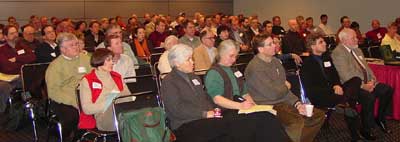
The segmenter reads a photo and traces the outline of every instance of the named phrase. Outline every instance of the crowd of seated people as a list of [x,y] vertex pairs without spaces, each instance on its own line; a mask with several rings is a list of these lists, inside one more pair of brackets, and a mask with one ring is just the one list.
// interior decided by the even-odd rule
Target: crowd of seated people
[[[6,25],[0,24],[0,74],[19,75],[22,65],[33,63],[50,63],[45,76],[48,98],[52,100],[51,104],[63,125],[63,135],[66,140],[72,140],[78,128],[97,128],[103,130],[115,130],[110,107],[103,104],[109,103],[106,97],[116,92],[120,95],[130,94],[126,84],[137,80],[124,78],[136,76],[135,70],[139,64],[150,63],[152,55],[160,52],[159,48],[165,48],[158,61],[158,66],[153,68],[159,71],[163,79],[161,93],[165,106],[166,113],[171,122],[171,128],[179,139],[190,141],[228,140],[245,141],[262,141],[267,139],[274,141],[313,141],[324,122],[324,113],[330,108],[340,105],[345,106],[345,117],[353,142],[363,139],[376,140],[373,129],[377,126],[385,132],[390,133],[386,125],[385,115],[389,109],[393,88],[377,81],[358,46],[363,45],[390,45],[393,51],[400,52],[400,38],[399,33],[400,17],[386,28],[380,26],[379,20],[374,19],[371,23],[372,29],[364,34],[359,29],[359,24],[346,15],[339,19],[342,25],[335,34],[328,22],[328,16],[323,13],[320,17],[320,25],[315,25],[312,17],[299,16],[288,21],[289,30],[282,27],[280,17],[276,16],[261,23],[257,15],[246,17],[242,15],[226,15],[219,13],[212,15],[204,15],[197,12],[192,18],[182,12],[174,18],[159,14],[145,14],[143,22],[134,14],[127,18],[127,25],[121,16],[87,21],[75,21],[70,18],[60,20],[56,17],[51,17],[49,22],[47,17],[31,16],[28,24],[20,26],[15,17],[9,17]],[[21,77],[9,81],[0,81],[0,112],[4,112],[7,106],[7,100],[13,89],[21,87]],[[266,112],[243,115],[224,115],[234,111],[251,108],[256,105],[273,105],[276,115]],[[244,72],[237,71],[235,67],[239,53],[244,52],[255,55],[248,64]],[[332,50],[327,48],[326,36],[335,37],[338,46]],[[79,84],[82,109],[79,113],[75,92]],[[307,104],[314,104],[313,116],[307,117],[305,108]],[[376,98],[381,102],[378,108],[378,117],[374,117],[372,112]],[[224,116],[220,118],[214,115],[213,108],[221,108]],[[361,104],[362,108],[361,112],[354,111],[357,103]],[[205,75],[203,79],[195,75]],[[238,97],[245,101],[237,102]],[[304,91],[307,95],[304,101]]]

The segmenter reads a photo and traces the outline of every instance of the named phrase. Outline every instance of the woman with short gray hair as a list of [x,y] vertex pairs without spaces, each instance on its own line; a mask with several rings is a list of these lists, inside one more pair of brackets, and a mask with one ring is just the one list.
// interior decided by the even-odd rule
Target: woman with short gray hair
[[214,113],[214,107],[203,89],[203,86],[199,77],[193,74],[193,63],[192,59],[193,49],[187,45],[183,44],[177,44],[169,52],[168,59],[171,65],[172,70],[164,79],[162,83],[161,93],[165,106],[166,113],[171,123],[171,128],[176,136],[178,141],[191,141],[195,142],[218,141],[225,141],[225,139],[222,140],[221,137],[228,138],[235,138],[239,136],[231,134],[230,127],[231,120],[217,118],[219,113]]

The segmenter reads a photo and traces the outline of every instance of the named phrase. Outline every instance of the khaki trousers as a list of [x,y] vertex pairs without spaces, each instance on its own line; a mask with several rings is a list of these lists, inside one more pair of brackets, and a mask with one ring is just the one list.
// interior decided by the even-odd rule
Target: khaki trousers
[[299,113],[297,109],[290,105],[282,103],[274,105],[274,108],[277,112],[277,117],[281,122],[285,128],[286,131],[289,136],[293,142],[313,142],[320,129],[324,122],[325,118],[325,114],[322,110],[315,108],[314,108],[312,117],[307,117],[300,114]]

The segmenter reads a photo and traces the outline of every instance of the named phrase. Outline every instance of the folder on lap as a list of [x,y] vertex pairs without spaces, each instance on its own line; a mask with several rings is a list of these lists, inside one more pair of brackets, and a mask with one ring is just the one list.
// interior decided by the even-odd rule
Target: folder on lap
[[273,105],[254,105],[252,108],[244,110],[243,109],[239,110],[238,114],[247,114],[257,112],[269,112],[275,115],[276,115],[276,110],[273,109]]
[[1,81],[5,81],[10,82],[18,78],[20,76],[18,75],[10,75],[8,74],[0,73],[0,79]]

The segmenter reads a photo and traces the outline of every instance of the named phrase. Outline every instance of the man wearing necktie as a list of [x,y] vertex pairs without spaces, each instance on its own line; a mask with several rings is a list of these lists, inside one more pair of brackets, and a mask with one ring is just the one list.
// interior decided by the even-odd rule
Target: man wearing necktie
[[[393,89],[388,85],[377,82],[375,77],[372,71],[369,67],[364,57],[362,51],[358,47],[358,42],[355,31],[351,29],[345,28],[339,34],[340,43],[333,51],[331,56],[334,64],[337,70],[345,92],[350,92],[346,97],[352,101],[351,105],[353,108],[357,101],[362,105],[361,117],[363,128],[361,131],[361,135],[368,140],[373,140],[377,138],[374,135],[371,130],[375,127],[377,123],[380,128],[386,133],[391,133],[386,126],[385,119],[386,110],[389,108],[392,100]],[[374,114],[373,116],[375,98],[378,98],[380,103],[378,111],[378,116],[374,122]]]

